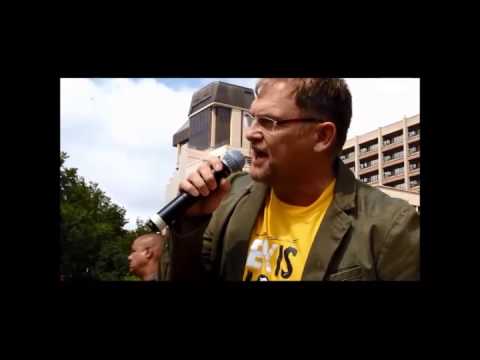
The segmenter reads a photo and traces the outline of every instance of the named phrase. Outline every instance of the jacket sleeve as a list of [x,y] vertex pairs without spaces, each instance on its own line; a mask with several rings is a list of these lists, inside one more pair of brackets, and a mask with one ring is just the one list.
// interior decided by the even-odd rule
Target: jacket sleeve
[[204,280],[215,279],[217,274],[215,273],[220,254],[217,253],[217,243],[212,242],[215,237],[218,241],[217,233],[224,221],[224,206],[233,192],[233,188],[237,183],[237,179],[245,174],[242,173],[236,173],[229,176],[228,178],[232,185],[230,193],[226,195],[219,207],[212,215],[197,217],[180,217],[172,224],[164,245],[159,264],[159,278],[162,280]]
[[393,218],[392,224],[386,235],[385,242],[378,259],[377,268],[377,273],[379,280],[395,281],[402,280],[420,280],[420,216],[412,206],[409,205],[402,208]]
[[159,268],[160,280],[202,280],[208,276],[202,262],[202,246],[203,236],[212,216],[208,216],[184,218],[179,219],[171,226],[166,239],[160,259]]

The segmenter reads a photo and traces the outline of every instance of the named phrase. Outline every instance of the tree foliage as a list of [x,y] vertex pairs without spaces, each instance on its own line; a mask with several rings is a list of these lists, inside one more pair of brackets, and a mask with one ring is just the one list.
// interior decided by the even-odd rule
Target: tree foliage
[[123,228],[127,222],[125,218],[126,210],[113,203],[109,197],[100,189],[97,183],[91,182],[87,183],[83,177],[79,176],[76,168],[68,168],[64,165],[68,155],[64,152],[60,153],[60,197],[61,235],[61,274],[67,279],[78,279],[87,278],[101,280],[133,280],[133,276],[128,274],[128,263],[127,259],[132,241],[138,236],[148,232],[141,220],[137,219],[137,230],[129,231]]

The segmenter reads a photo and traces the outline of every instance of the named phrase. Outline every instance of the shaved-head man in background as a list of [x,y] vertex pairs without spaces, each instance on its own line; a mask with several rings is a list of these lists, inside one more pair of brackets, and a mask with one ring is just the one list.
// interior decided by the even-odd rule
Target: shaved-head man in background
[[128,258],[130,272],[139,277],[144,281],[159,281],[158,271],[159,259],[161,252],[164,237],[159,234],[153,233],[140,236],[133,241],[131,248],[131,252]]

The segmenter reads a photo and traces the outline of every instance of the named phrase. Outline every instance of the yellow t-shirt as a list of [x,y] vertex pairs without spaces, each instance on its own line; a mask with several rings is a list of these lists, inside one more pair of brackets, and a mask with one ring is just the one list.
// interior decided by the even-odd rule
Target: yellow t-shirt
[[270,281],[274,280],[291,281],[297,281],[301,280],[306,261],[316,234],[327,210],[333,199],[333,192],[335,184],[334,179],[317,200],[312,204],[306,207],[289,205],[279,200],[272,189],[267,200],[263,211],[258,218],[250,239],[249,248],[243,279],[247,281]]

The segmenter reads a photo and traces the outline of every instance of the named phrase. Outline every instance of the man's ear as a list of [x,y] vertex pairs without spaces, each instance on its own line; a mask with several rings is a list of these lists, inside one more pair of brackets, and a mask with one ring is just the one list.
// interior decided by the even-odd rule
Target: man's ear
[[323,122],[325,123],[320,123],[316,125],[315,132],[315,138],[316,142],[314,146],[314,152],[323,152],[328,149],[332,149],[334,147],[336,138],[336,125],[332,122]]
[[153,254],[150,248],[145,248],[145,257],[148,259],[152,258]]

